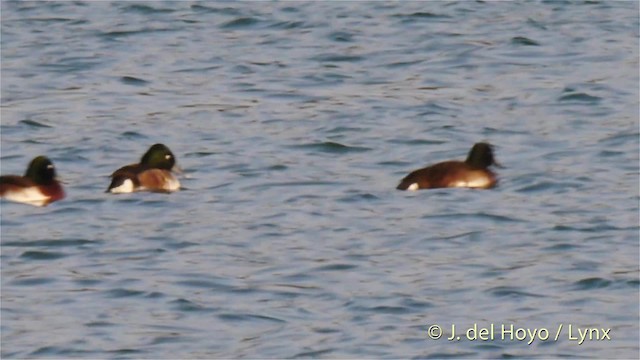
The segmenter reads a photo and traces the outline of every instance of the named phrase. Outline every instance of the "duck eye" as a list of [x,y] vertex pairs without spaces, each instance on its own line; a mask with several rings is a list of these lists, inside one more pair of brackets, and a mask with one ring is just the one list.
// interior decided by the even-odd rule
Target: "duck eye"
[[49,164],[48,166],[47,164],[47,169],[52,169],[55,167],[51,164]]
[[167,154],[166,156],[165,154],[165,159],[170,159],[171,157],[171,155]]

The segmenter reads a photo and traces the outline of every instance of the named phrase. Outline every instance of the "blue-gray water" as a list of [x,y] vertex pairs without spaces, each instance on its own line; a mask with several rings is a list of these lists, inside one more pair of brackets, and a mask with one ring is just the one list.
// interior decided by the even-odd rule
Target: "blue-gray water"
[[[488,3],[478,2],[279,2],[257,3],[213,2],[1,2],[2,88],[1,173],[22,173],[31,158],[44,153],[54,161],[67,189],[68,198],[44,208],[1,202],[1,357],[6,358],[132,358],[451,357],[470,358],[521,357],[638,358],[639,258],[638,2],[574,1]],[[407,172],[433,162],[464,157],[473,143],[484,140],[495,144],[501,185],[492,191],[444,190],[401,192],[394,188]],[[169,145],[186,174],[182,179],[185,190],[172,194],[105,195],[111,171],[136,160],[155,141]],[[470,325],[487,326],[548,330],[548,341],[491,340],[447,341],[452,323],[463,333]],[[576,329],[598,329],[599,338],[578,345]],[[431,340],[427,331],[434,323],[445,327],[444,338]]]

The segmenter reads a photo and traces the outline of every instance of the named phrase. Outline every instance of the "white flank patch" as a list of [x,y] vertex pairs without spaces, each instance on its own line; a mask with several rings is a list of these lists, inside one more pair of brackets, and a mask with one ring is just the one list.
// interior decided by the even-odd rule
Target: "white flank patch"
[[464,181],[456,181],[450,185],[450,187],[465,188],[469,187],[468,184],[468,182]]
[[46,205],[49,200],[49,197],[45,195],[36,187],[28,187],[30,188],[25,188],[18,191],[9,191],[4,194],[4,198],[11,201],[17,202],[24,203],[36,206],[42,206]]
[[169,177],[167,182],[164,187],[165,190],[170,191],[176,191],[180,189],[180,183],[174,176],[170,176],[172,177]]
[[458,181],[452,184],[451,183],[451,187],[466,188],[484,188],[488,186],[489,186],[490,182],[488,178],[484,177],[479,177],[469,181]]
[[489,186],[490,182],[490,180],[486,177],[478,177],[467,183],[468,187],[473,188],[484,188]]
[[155,191],[163,191],[170,192],[177,191],[180,189],[181,185],[179,181],[171,174],[169,176],[165,175],[164,181],[162,185],[161,189],[155,188],[151,188],[151,189],[143,186],[139,187],[138,190]]
[[410,185],[407,189],[409,191],[414,191],[419,190],[419,187],[418,183],[414,183]]
[[112,193],[130,193],[134,191],[134,186],[133,182],[129,179],[126,179],[121,185],[110,189],[109,191]]

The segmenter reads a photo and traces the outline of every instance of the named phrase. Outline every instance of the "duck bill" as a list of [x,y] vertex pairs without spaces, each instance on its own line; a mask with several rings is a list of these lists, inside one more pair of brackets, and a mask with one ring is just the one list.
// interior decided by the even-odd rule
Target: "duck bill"
[[172,167],[171,171],[179,175],[183,175],[184,173],[183,169],[176,164]]

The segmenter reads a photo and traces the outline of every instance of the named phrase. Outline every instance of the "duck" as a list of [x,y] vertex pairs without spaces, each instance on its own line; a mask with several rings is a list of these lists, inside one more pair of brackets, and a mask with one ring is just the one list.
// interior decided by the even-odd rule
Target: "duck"
[[424,168],[413,171],[403,178],[397,187],[398,190],[413,190],[443,188],[463,188],[486,189],[493,188],[498,182],[496,174],[488,168],[492,165],[501,167],[494,157],[492,144],[484,142],[475,143],[471,148],[465,161],[458,161],[454,160],[441,162]]
[[130,193],[140,191],[162,192],[167,193],[179,190],[181,186],[179,180],[175,177],[173,172],[179,172],[174,155],[166,145],[158,143],[151,146],[142,157],[139,163],[124,166],[112,173],[111,178],[112,180],[106,192],[111,193]]
[[45,156],[36,156],[29,164],[24,176],[14,175],[6,175],[0,176],[0,197],[10,201],[27,204],[35,206],[46,206],[51,203],[62,199],[66,196],[63,187],[56,178],[56,171],[54,166],[50,159]]

